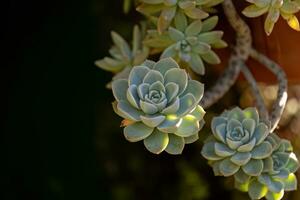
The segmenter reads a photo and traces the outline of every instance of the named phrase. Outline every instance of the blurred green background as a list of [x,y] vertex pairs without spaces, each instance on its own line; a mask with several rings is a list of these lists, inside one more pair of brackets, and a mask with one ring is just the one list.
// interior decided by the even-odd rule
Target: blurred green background
[[[49,1],[27,0],[9,0],[5,6],[2,30],[6,62],[1,69],[1,83],[3,99],[2,110],[5,115],[3,137],[1,167],[1,199],[8,200],[24,199],[67,200],[87,199],[124,200],[141,199],[145,200],[164,199],[190,200],[197,199],[247,199],[247,195],[234,191],[231,180],[213,176],[212,171],[200,154],[203,139],[208,135],[207,127],[202,131],[201,140],[186,147],[182,156],[171,156],[165,153],[157,156],[146,151],[142,143],[129,143],[124,139],[120,125],[121,119],[114,114],[111,107],[113,99],[111,92],[104,87],[111,78],[111,74],[103,71],[94,66],[94,61],[105,56],[111,44],[110,30],[115,30],[130,40],[132,25],[138,21],[138,15],[132,12],[127,15],[122,14],[122,0],[84,0],[80,1],[56,0]],[[236,99],[228,94],[220,105],[218,112],[226,106],[226,102],[237,103]],[[211,113],[207,114],[208,121]]]

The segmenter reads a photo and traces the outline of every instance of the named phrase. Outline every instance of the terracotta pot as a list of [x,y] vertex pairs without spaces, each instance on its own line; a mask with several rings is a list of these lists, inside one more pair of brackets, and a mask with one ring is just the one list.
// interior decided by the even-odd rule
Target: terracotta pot
[[[271,35],[267,36],[264,31],[264,20],[265,16],[253,19],[244,18],[249,25],[251,29],[253,40],[253,45],[256,49],[264,54],[279,64],[285,71],[288,77],[289,83],[300,83],[300,32],[294,31],[287,25],[286,21],[281,18],[276,24],[274,29]],[[265,67],[254,61],[250,59],[247,63],[250,67],[255,76],[258,81],[269,83],[274,83],[276,79]],[[225,20],[221,20],[219,29],[223,29],[225,33],[224,36],[225,40],[230,44],[234,44],[234,32],[230,26]],[[225,50],[217,51],[221,56],[222,60],[222,64],[216,68],[224,68],[227,62],[230,52],[230,47]],[[237,5],[238,10],[240,11],[245,7],[244,3],[243,5]],[[297,16],[300,21],[300,16],[299,12]],[[220,19],[225,19],[225,16],[221,16]]]

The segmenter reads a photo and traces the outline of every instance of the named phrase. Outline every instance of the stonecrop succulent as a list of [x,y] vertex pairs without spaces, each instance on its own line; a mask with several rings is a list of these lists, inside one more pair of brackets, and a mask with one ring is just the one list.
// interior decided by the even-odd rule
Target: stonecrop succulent
[[258,176],[263,172],[264,164],[263,160],[272,154],[272,145],[269,141],[265,140],[269,133],[267,125],[259,121],[259,116],[255,108],[248,108],[242,111],[239,107],[232,110],[226,111],[220,116],[213,118],[211,125],[211,128],[213,135],[206,140],[201,153],[205,158],[209,160],[214,172],[218,176],[228,176],[235,175],[239,179],[252,176]]
[[165,150],[167,152],[171,154],[181,154],[185,144],[195,142],[198,138],[198,133],[201,127],[202,119],[205,113],[203,109],[198,104],[202,97],[204,88],[200,82],[194,80],[190,80],[185,70],[179,68],[178,64],[171,58],[167,58],[161,60],[156,63],[148,60],[141,65],[133,67],[129,75],[128,79],[120,79],[113,81],[112,86],[113,93],[116,100],[113,104],[114,109],[117,114],[124,118],[123,125],[125,126],[124,131],[125,138],[131,142],[137,142],[143,140],[146,148],[153,153],[158,154]]
[[[112,30],[111,35],[114,45],[110,48],[109,52],[112,57],[106,57],[102,59],[95,62],[96,66],[97,66],[104,70],[112,72],[116,74],[112,79],[115,80],[120,78],[124,78],[128,77],[128,75],[132,67],[140,64],[144,62],[149,55],[149,51],[148,47],[144,46],[142,42],[144,38],[142,31],[139,26],[135,25],[133,30],[132,49],[130,49],[130,45],[117,33]],[[111,82],[107,86],[109,89],[111,86]]]
[[251,199],[260,199],[264,197],[268,200],[280,200],[283,196],[285,191],[292,191],[297,189],[297,179],[294,173],[296,172],[299,167],[299,163],[294,153],[292,152],[293,150],[291,143],[287,140],[278,138],[275,134],[271,134],[265,139],[272,144],[273,151],[270,157],[264,158],[264,168],[263,173],[256,177],[252,177],[247,179],[241,180],[235,180],[235,187],[243,191],[248,192]]
[[265,31],[268,35],[270,35],[273,29],[275,24],[278,20],[280,16],[281,15],[287,22],[289,26],[295,30],[300,31],[299,23],[297,18],[295,15],[300,9],[300,5],[299,0],[245,0],[248,2],[253,4],[245,8],[242,12],[245,16],[250,17],[257,17],[262,15],[266,13],[268,13],[266,18],[265,21],[264,27]]
[[139,0],[143,3],[137,7],[137,10],[147,16],[150,16],[155,18],[158,17],[157,22],[157,30],[161,33],[168,28],[177,14],[184,14],[192,19],[203,19],[208,17],[210,15],[205,11],[210,11],[210,8],[222,2],[224,0]]
[[218,22],[218,17],[214,16],[207,19],[202,22],[201,20],[196,20],[189,24],[187,18],[183,15],[178,15],[175,20],[175,27],[169,27],[168,32],[162,35],[160,35],[153,30],[151,31],[152,37],[146,39],[144,43],[150,47],[161,47],[164,43],[160,42],[162,37],[166,39],[166,35],[170,38],[166,44],[165,48],[161,55],[161,58],[173,57],[177,61],[185,62],[194,72],[198,74],[203,75],[205,72],[204,62],[211,64],[219,64],[220,60],[218,56],[211,48],[223,48],[227,46],[226,42],[221,39],[223,35],[223,31],[212,31],[216,26]]

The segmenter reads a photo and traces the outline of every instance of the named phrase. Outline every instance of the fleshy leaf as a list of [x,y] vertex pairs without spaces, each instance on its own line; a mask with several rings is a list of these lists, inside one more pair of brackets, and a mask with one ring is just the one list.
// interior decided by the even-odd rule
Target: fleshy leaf
[[127,99],[132,106],[138,109],[139,109],[139,102],[140,98],[139,98],[137,90],[137,86],[136,85],[132,85],[128,88],[127,93]]
[[172,27],[169,27],[168,33],[172,40],[177,41],[175,42],[183,40],[185,37],[184,33],[183,33],[180,31]]
[[225,145],[221,143],[216,142],[215,145],[215,152],[218,156],[223,157],[227,157],[232,155],[236,152],[235,151],[229,148]]
[[264,141],[264,142],[257,146],[253,148],[252,152],[251,150],[252,158],[257,159],[262,159],[267,157],[271,155],[272,151],[272,147],[270,143],[266,141]]
[[234,174],[238,171],[240,167],[237,165],[231,162],[229,158],[225,158],[227,159],[222,160],[220,164],[220,171],[225,177],[230,176]]
[[256,139],[254,137],[251,141],[250,139],[250,142],[246,144],[242,145],[239,147],[238,146],[238,151],[241,152],[248,152],[252,151],[252,150],[256,143]]
[[165,81],[165,84],[167,84],[171,82],[176,83],[179,87],[179,95],[184,91],[187,86],[188,82],[188,78],[186,72],[184,70],[180,69],[171,69],[166,72],[164,77]]
[[182,137],[188,137],[195,134],[195,133],[199,131],[199,124],[197,118],[191,115],[187,115],[182,118],[181,123],[180,123],[176,126],[178,126],[177,132],[176,130],[175,134]]
[[141,119],[143,123],[150,127],[156,127],[164,121],[165,117],[166,116],[159,115],[157,116],[152,117],[141,116]]
[[136,109],[130,105],[127,101],[120,101],[117,105],[118,112],[120,112],[124,117],[125,115],[127,120],[128,119],[135,121],[140,121],[140,116],[143,115],[143,111],[142,113],[141,111]]
[[162,75],[166,75],[164,74],[169,70],[173,68],[179,68],[178,64],[172,59],[170,58],[166,58],[159,60],[153,67],[153,69],[159,71]]
[[203,95],[204,91],[204,84],[200,83],[199,81],[193,80],[189,80],[187,86],[185,90],[182,94],[182,96],[183,96],[189,93],[193,94],[194,97],[196,102],[197,102],[198,104],[201,99]]
[[247,174],[251,176],[258,176],[262,173],[263,169],[263,162],[264,161],[260,160],[251,159],[246,165],[242,166],[243,171]]
[[214,161],[222,159],[222,158],[216,155],[215,150],[215,146],[214,144],[216,143],[212,142],[208,142],[206,143],[205,143],[202,149],[201,153],[203,157],[204,157],[208,160],[212,160]]
[[173,132],[177,131],[177,126],[176,126],[179,121],[180,121],[180,117],[179,119],[176,115],[172,114],[169,114],[171,115],[166,115],[166,118],[158,127],[159,130],[166,133],[175,133]]
[[125,127],[124,130],[124,135],[127,140],[131,142],[136,142],[142,140],[146,138],[153,132],[153,128],[151,128],[140,122],[136,122],[138,123],[135,123]]
[[137,85],[140,85],[143,81],[144,76],[149,72],[149,68],[144,66],[135,66],[137,67],[133,67],[129,75],[128,81],[129,85],[133,85],[132,84],[139,86]]
[[197,20],[193,22],[186,28],[185,33],[188,36],[195,36],[199,34],[202,28],[202,22],[201,20]]
[[298,169],[299,167],[299,163],[295,154],[293,153],[292,152],[289,156],[289,159],[287,164],[286,167],[291,173],[295,173]]
[[151,135],[145,139],[144,140],[144,144],[145,146],[149,151],[153,153],[158,154],[165,150],[169,142],[169,139],[168,134],[161,132],[157,129],[155,129]]
[[246,164],[247,163],[248,163],[251,158],[251,154],[248,152],[237,152],[236,154],[231,157],[231,161],[237,165],[241,166]]
[[202,32],[205,32],[210,31],[215,28],[218,22],[218,16],[213,16],[203,21],[202,26]]
[[292,191],[297,189],[297,177],[294,175],[296,174],[290,173],[287,178],[283,180],[284,188],[285,191]]
[[127,98],[128,81],[125,79],[119,79],[112,82],[112,91],[114,96],[117,101],[126,100]]
[[206,74],[205,73],[205,67],[203,62],[201,58],[198,54],[193,53],[191,56],[191,58],[189,62],[189,65],[195,73],[202,75]]
[[250,180],[250,176],[244,173],[242,169],[238,169],[240,170],[234,174],[234,176],[235,180],[239,182],[240,183],[245,183],[249,181]]
[[140,106],[143,112],[150,115],[154,114],[158,112],[158,108],[154,105],[145,101],[140,100]]
[[199,137],[198,133],[195,134],[188,137],[186,137],[184,138],[185,144],[190,144],[198,140],[199,138]]
[[143,83],[147,83],[151,85],[152,84],[157,81],[161,81],[159,82],[164,83],[164,79],[161,73],[155,70],[150,70],[145,76],[143,80]]
[[226,118],[220,117],[214,117],[211,124],[211,128],[213,133],[217,140],[222,141],[224,143],[226,143],[225,138],[226,138],[226,134],[227,130],[226,129],[226,125],[227,121]]
[[268,200],[281,200],[284,195],[284,190],[282,190],[278,193],[275,193],[270,191],[267,193],[266,198]]
[[185,143],[183,138],[175,135],[173,134],[169,134],[169,141],[168,145],[165,150],[167,152],[170,154],[175,155],[181,154],[184,148]]
[[267,193],[268,192],[268,188],[267,187],[256,180],[254,180],[250,182],[249,187],[249,195],[251,198],[252,199],[260,199],[264,197]]
[[268,132],[268,127],[263,123],[259,123],[254,132],[254,136],[256,139],[257,144],[259,144],[263,142],[268,135],[269,131]]
[[197,103],[194,97],[191,93],[189,93],[184,96],[185,97],[180,98],[180,105],[179,109],[176,114],[181,117],[187,114],[194,108],[195,104],[196,103]]

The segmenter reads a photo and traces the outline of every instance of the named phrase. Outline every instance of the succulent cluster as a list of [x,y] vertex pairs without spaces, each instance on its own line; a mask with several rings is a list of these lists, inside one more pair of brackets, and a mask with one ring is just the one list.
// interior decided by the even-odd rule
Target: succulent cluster
[[[218,22],[218,17],[208,15],[216,11],[212,8],[224,0],[124,0],[124,12],[128,12],[132,5],[138,5],[137,10],[145,15],[154,26],[149,23],[141,30],[138,26],[134,26],[132,47],[116,32],[111,33],[114,44],[109,51],[111,56],[99,60],[94,64],[103,69],[115,73],[113,80],[108,86],[112,91],[116,101],[113,102],[113,108],[116,113],[123,118],[124,136],[128,141],[133,142],[143,141],[145,148],[156,155],[164,151],[174,155],[181,154],[186,144],[195,142],[198,138],[198,133],[204,124],[203,116],[205,112],[199,104],[204,92],[203,84],[191,78],[183,68],[189,67],[194,73],[205,75],[204,63],[217,64],[221,62],[218,56],[212,49],[227,47],[226,42],[222,40],[223,32],[214,30]],[[277,200],[281,199],[285,191],[296,190],[297,180],[294,174],[298,168],[299,164],[289,141],[281,139],[274,134],[270,134],[268,125],[261,121],[256,108],[248,108],[244,110],[234,108],[213,119],[211,124],[212,134],[205,142],[201,152],[211,165],[216,176],[234,177],[236,188],[244,192],[248,192],[251,199],[260,199],[264,197],[269,200]],[[300,30],[298,21],[295,15],[300,9],[300,0],[245,0],[253,4],[244,9],[243,14],[249,17],[256,17],[268,13],[265,22],[265,31],[269,35],[280,15],[296,30]],[[157,62],[147,60],[150,55],[161,59]]]
[[243,10],[243,14],[248,17],[257,17],[267,13],[267,16],[265,20],[264,26],[265,32],[269,35],[270,35],[273,29],[275,24],[278,20],[280,16],[281,15],[287,22],[289,26],[295,30],[300,31],[300,28],[298,20],[296,16],[295,15],[300,9],[300,5],[299,0],[245,0],[248,2],[253,4],[247,7]]
[[247,179],[241,180],[235,180],[235,185],[237,189],[248,192],[249,196],[253,199],[260,199],[264,197],[269,200],[277,200],[282,198],[285,191],[292,191],[297,189],[297,181],[295,173],[299,167],[299,163],[295,155],[292,151],[294,151],[289,141],[280,138],[274,134],[271,134],[265,139],[271,143],[273,151],[270,157],[264,159],[264,170],[259,176],[255,177],[251,177]]
[[237,108],[229,111],[225,111],[221,116],[215,117],[212,121],[211,127],[213,135],[206,140],[201,153],[209,162],[216,176],[234,176],[236,187],[241,190],[247,192],[252,199],[259,199],[264,197],[269,200],[274,199],[281,199],[285,191],[295,190],[297,184],[294,172],[298,169],[299,163],[294,153],[292,153],[292,147],[289,141],[280,138],[274,134],[270,134],[267,126],[259,120],[259,116],[255,108],[248,108],[244,110]]
[[185,144],[195,142],[198,138],[198,133],[203,122],[201,122],[205,112],[198,104],[202,97],[204,88],[200,82],[194,80],[190,80],[185,70],[179,68],[178,64],[170,58],[160,60],[156,63],[151,61],[147,61],[141,65],[133,67],[129,75],[128,79],[120,79],[113,81],[112,86],[113,93],[116,100],[113,104],[114,109],[117,114],[125,119],[123,122],[124,127],[124,134],[126,139],[131,142],[135,142],[143,140],[146,148],[153,153],[158,154],[165,150],[167,152],[171,154],[181,154]]
[[137,10],[147,16],[154,18],[155,21],[157,21],[157,30],[161,33],[165,31],[169,27],[176,15],[180,14],[184,14],[190,18],[195,20],[199,19],[203,19],[209,16],[208,12],[212,10],[212,7],[222,2],[224,0],[139,0],[143,3],[137,7]]
[[[112,79],[115,80],[120,78],[124,78],[128,77],[128,75],[132,67],[140,64],[145,61],[149,54],[149,48],[142,44],[144,37],[143,31],[136,25],[133,30],[132,49],[130,46],[119,34],[113,31],[112,30],[111,35],[114,45],[110,48],[109,52],[112,57],[106,57],[102,59],[95,62],[96,66],[97,66],[104,70],[112,72],[116,74]],[[109,88],[112,87],[110,83],[106,86]]]

